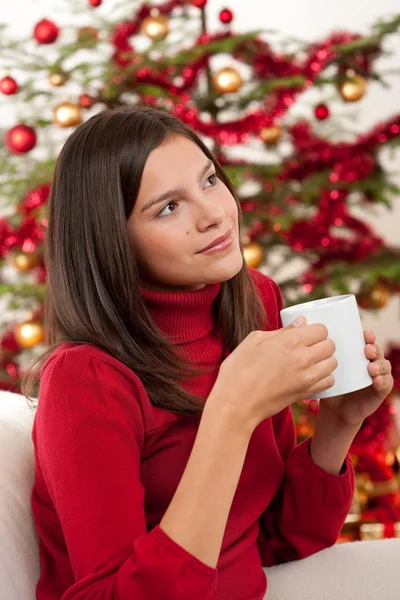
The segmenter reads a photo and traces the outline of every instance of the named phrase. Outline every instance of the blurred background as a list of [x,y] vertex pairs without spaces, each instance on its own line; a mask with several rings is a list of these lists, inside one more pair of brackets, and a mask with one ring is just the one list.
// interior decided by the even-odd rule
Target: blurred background
[[[395,392],[364,425],[351,448],[358,483],[352,512],[338,541],[400,536],[400,447],[399,424],[400,362],[400,10],[397,0],[384,0],[368,5],[360,0],[323,5],[316,0],[289,1],[187,0],[147,3],[134,0],[19,0],[7,6],[0,33],[0,389],[19,391],[19,378],[31,361],[45,349],[43,309],[47,279],[41,250],[46,230],[46,207],[55,160],[63,143],[75,126],[106,107],[147,102],[175,114],[194,129],[212,149],[238,189],[244,216],[243,245],[246,262],[274,278],[280,285],[287,305],[335,294],[352,293],[357,297],[364,328],[373,329],[392,363],[395,380]],[[318,402],[312,401],[293,407],[299,441],[312,434]]]

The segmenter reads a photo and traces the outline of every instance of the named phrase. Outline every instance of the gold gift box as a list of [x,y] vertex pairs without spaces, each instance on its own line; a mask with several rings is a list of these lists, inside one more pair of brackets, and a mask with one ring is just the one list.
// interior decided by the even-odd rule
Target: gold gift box
[[[382,523],[372,523],[368,524],[364,524],[360,526],[360,539],[364,541],[371,540],[380,540],[385,538],[385,525]],[[400,522],[398,522],[393,525],[395,539],[396,538],[400,538]]]

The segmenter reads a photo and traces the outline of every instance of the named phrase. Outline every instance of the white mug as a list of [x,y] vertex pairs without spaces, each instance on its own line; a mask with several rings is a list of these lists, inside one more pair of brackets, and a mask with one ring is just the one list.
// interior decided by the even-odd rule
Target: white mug
[[356,300],[353,294],[330,297],[295,305],[281,310],[280,315],[284,326],[291,324],[298,316],[303,315],[307,320],[308,324],[322,323],[328,328],[328,337],[333,340],[336,346],[335,356],[338,362],[338,366],[333,372],[335,379],[335,384],[327,390],[310,396],[310,399],[328,398],[334,396],[344,394],[365,388],[371,385],[373,381],[368,372],[369,361],[365,355],[365,342],[362,324]]

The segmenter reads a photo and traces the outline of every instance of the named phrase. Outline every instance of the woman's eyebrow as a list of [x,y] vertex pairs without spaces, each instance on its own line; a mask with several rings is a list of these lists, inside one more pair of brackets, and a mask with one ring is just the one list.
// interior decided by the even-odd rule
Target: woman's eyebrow
[[[141,214],[157,204],[163,202],[171,197],[184,194],[185,190],[181,188],[176,188],[178,189],[173,189],[168,191],[157,197],[150,200],[143,206],[141,210]],[[213,161],[209,159],[201,170],[198,175],[198,181],[200,182],[203,177],[212,165]]]

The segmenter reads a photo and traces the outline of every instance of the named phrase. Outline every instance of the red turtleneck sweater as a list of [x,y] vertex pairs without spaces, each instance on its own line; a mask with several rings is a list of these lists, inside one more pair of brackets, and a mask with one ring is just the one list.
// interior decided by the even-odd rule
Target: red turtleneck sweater
[[[348,458],[342,475],[330,475],[312,462],[306,442],[296,447],[291,411],[287,409],[261,423],[253,433],[229,516],[217,568],[210,568],[177,544],[158,525],[173,496],[184,470],[195,439],[200,417],[182,417],[152,405],[139,378],[120,362],[93,346],[75,346],[64,344],[50,357],[43,370],[39,402],[33,432],[36,466],[32,504],[35,522],[39,534],[42,571],[37,588],[37,600],[235,600],[262,600],[266,590],[266,578],[262,567],[304,557],[335,543],[351,503],[353,492],[353,472]],[[224,355],[222,343],[212,317],[212,304],[221,286],[215,283],[197,291],[173,293],[143,292],[145,301],[157,325],[179,345],[179,350],[211,371],[189,382],[191,392],[206,398],[211,391]],[[281,296],[275,283],[254,270],[253,275],[265,305],[271,328],[278,328]]]

